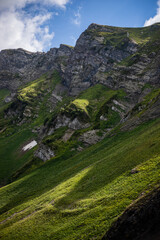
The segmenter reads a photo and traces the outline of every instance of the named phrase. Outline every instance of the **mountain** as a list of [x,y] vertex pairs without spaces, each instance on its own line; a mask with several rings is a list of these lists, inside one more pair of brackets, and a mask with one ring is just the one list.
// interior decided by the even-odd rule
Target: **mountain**
[[123,28],[91,24],[80,36],[74,48],[63,44],[58,48],[52,48],[46,53],[34,53],[21,49],[9,49],[0,51],[0,186],[0,239],[106,239],[111,240],[122,239],[139,240],[143,239],[154,240],[159,239],[159,226],[160,214],[159,209],[160,139],[159,135],[160,123],[160,23],[144,28]]

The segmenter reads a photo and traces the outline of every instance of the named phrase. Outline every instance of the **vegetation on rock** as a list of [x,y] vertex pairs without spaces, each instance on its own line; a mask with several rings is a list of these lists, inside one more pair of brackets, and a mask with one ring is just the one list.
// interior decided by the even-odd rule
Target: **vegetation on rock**
[[[4,73],[0,71],[0,122],[0,186],[0,238],[5,240],[52,239],[101,239],[127,207],[142,196],[152,191],[154,187],[159,185],[160,167],[160,101],[159,66],[160,52],[159,43],[160,23],[144,28],[121,28],[91,24],[78,40],[75,49],[62,44],[59,49],[53,48],[47,53],[29,53],[22,49],[1,51],[0,58],[8,59],[11,64],[8,66],[5,77],[13,81],[8,80],[4,83],[3,79]],[[48,148],[53,154],[49,161],[43,162],[41,149],[43,145],[43,155]],[[36,140],[38,145],[27,151],[23,151],[23,147],[32,140]],[[19,61],[22,65],[16,67],[16,60],[23,58],[24,52],[26,56],[25,61]],[[20,73],[20,66],[24,71],[25,65],[28,72]]]

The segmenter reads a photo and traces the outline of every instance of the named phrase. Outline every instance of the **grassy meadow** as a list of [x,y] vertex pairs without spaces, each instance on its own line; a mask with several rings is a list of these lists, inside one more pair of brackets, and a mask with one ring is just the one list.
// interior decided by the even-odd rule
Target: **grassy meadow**
[[[100,239],[114,221],[125,209],[129,205],[136,199],[159,183],[160,177],[160,120],[156,120],[142,125],[135,129],[129,132],[121,132],[115,136],[107,137],[101,142],[87,149],[71,158],[63,160],[62,157],[52,159],[44,165],[16,181],[0,189],[0,211],[1,215],[0,234],[1,239],[71,239]],[[136,168],[137,173],[131,174],[132,168]]]

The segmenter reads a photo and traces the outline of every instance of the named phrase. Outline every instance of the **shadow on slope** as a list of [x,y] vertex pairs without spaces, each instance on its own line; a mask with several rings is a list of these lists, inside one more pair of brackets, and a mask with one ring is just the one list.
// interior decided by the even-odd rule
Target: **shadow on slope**
[[75,176],[86,168],[91,167],[89,171],[75,184],[74,188],[62,197],[56,204],[64,207],[69,204],[79,199],[83,199],[112,181],[119,176],[139,164],[153,156],[160,153],[160,141],[159,130],[160,128],[159,121],[154,121],[139,127],[131,132],[124,132],[110,138],[107,138],[103,141],[87,149],[83,152],[78,154],[72,158],[64,160],[63,158],[58,159],[54,159],[48,162],[43,166],[28,175],[1,189],[0,193],[1,197],[1,206],[0,213],[3,213],[16,206],[45,193],[59,185]]

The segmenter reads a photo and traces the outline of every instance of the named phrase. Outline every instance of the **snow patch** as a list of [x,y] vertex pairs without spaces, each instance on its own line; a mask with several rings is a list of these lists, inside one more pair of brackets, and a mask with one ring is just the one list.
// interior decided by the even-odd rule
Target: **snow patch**
[[31,149],[37,145],[37,142],[34,140],[32,141],[21,149],[24,151],[26,151]]

